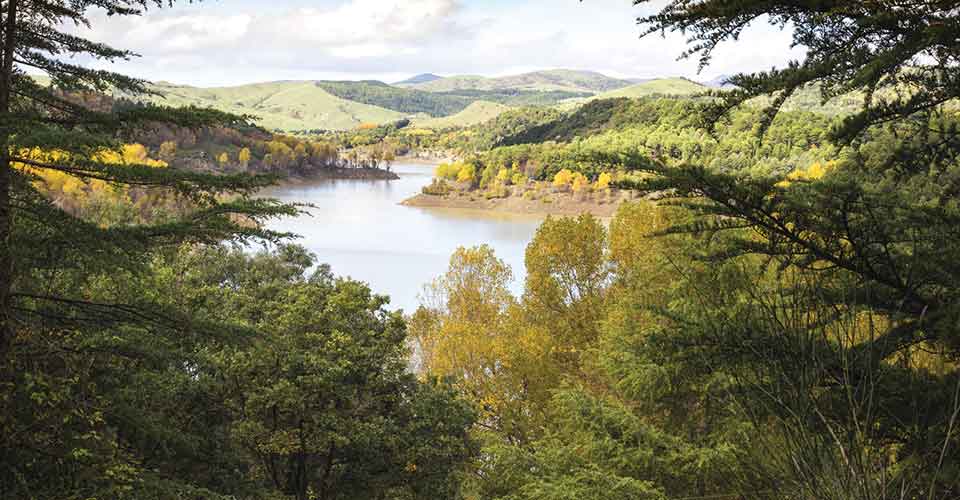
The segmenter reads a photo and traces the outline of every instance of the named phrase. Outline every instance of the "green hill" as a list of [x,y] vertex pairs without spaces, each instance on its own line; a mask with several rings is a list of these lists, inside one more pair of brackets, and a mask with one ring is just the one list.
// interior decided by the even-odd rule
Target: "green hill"
[[623,97],[636,98],[657,95],[686,96],[698,94],[711,90],[706,86],[692,81],[685,78],[665,78],[651,80],[600,94],[594,98],[605,99]]
[[354,128],[363,123],[384,123],[401,119],[409,114],[344,99],[331,94],[312,81],[283,81],[245,85],[232,87],[204,88],[157,83],[154,88],[164,96],[150,99],[156,102],[173,106],[197,105],[211,107],[232,113],[257,115],[263,128],[288,131],[320,129],[333,130],[344,130]]
[[595,93],[608,91],[629,86],[632,82],[609,77],[599,73],[587,71],[563,70],[548,70],[495,78],[469,75],[444,78],[412,86],[414,88],[436,92],[463,90],[501,90],[508,89],[554,91],[583,92]]
[[377,106],[404,113],[425,113],[433,117],[449,116],[462,111],[476,99],[466,96],[454,95],[393,86],[377,81],[321,81],[315,83],[331,94],[346,100]]
[[495,118],[505,112],[512,108],[498,103],[486,101],[476,101],[463,110],[456,114],[449,116],[440,118],[436,118],[414,122],[417,127],[439,129],[457,127],[466,127],[486,122]]

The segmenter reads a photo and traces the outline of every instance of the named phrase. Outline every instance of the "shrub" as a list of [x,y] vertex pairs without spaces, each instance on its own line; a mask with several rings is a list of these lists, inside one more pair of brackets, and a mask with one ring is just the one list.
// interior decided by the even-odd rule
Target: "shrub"
[[434,178],[431,184],[422,188],[422,193],[427,195],[444,196],[450,193],[451,189],[448,183],[443,179]]
[[476,168],[473,164],[467,163],[462,166],[458,172],[456,180],[459,182],[463,182],[473,184],[476,178]]
[[553,185],[556,187],[565,187],[571,184],[573,180],[574,173],[568,169],[562,169],[554,176]]
[[600,190],[604,190],[608,189],[611,182],[612,182],[612,175],[606,172],[602,172],[598,177],[597,181],[595,185],[595,189]]

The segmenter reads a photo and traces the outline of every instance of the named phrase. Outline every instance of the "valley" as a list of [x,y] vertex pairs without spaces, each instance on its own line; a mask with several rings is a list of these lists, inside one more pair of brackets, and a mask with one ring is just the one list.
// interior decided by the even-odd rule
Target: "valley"
[[152,102],[175,106],[204,106],[232,113],[255,115],[263,128],[283,132],[328,131],[347,130],[366,124],[382,124],[402,119],[409,119],[425,128],[438,129],[468,126],[493,117],[507,109],[525,106],[559,106],[588,99],[619,96],[608,93],[623,89],[624,95],[690,95],[697,89],[708,90],[705,86],[683,79],[655,79],[638,84],[590,72],[566,70],[553,70],[499,78],[470,77],[466,76],[440,77],[391,85],[374,81],[282,81],[252,84],[233,87],[202,88],[158,82],[151,88],[160,95],[149,98]]

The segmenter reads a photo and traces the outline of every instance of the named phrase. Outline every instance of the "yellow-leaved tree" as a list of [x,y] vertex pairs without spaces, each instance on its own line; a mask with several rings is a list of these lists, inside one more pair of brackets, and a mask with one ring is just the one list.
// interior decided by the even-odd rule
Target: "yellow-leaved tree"
[[554,175],[553,185],[556,187],[564,187],[568,185],[572,182],[573,178],[573,172],[567,169],[562,169]]
[[239,151],[238,156],[238,161],[243,168],[247,168],[250,162],[251,158],[251,153],[249,148],[244,147]]
[[599,191],[608,189],[613,179],[611,174],[607,172],[602,172],[598,177],[595,185],[595,189]]
[[546,327],[557,346],[555,356],[563,363],[573,367],[579,366],[581,353],[592,346],[597,337],[603,306],[605,289],[610,277],[606,254],[607,231],[599,220],[587,213],[576,218],[546,218],[524,253],[527,273],[523,303],[532,323]]
[[577,172],[573,176],[571,183],[571,188],[573,192],[577,192],[586,191],[590,189],[591,185],[588,179],[582,173]]
[[509,267],[495,255],[491,247],[483,245],[478,247],[458,249],[451,258],[449,270],[426,287],[421,298],[423,304],[409,321],[408,330],[418,346],[424,372],[433,376],[452,377],[463,392],[476,402],[481,415],[481,426],[518,442],[526,439],[538,420],[557,375],[549,372],[548,357],[550,349],[550,340],[541,329],[529,327],[508,287],[513,275]]

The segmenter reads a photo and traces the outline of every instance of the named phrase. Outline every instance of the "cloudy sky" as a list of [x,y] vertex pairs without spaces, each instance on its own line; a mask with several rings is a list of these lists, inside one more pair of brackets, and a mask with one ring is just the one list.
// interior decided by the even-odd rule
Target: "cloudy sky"
[[[713,64],[698,75],[695,60],[676,61],[685,43],[681,36],[640,38],[635,18],[653,11],[662,1],[637,8],[628,0],[260,0],[209,0],[196,4],[183,3],[172,8],[148,11],[144,16],[116,19],[93,13],[91,29],[72,28],[86,37],[136,51],[143,56],[112,68],[147,79],[203,86],[226,85],[286,79],[377,79],[394,82],[419,73],[501,75],[550,68],[590,69],[619,77],[685,76],[702,81],[723,74],[766,69],[802,55],[795,49],[791,51],[789,33],[762,23],[749,29],[736,45],[729,45],[716,53]],[[86,65],[104,67],[98,61],[80,61]]]

